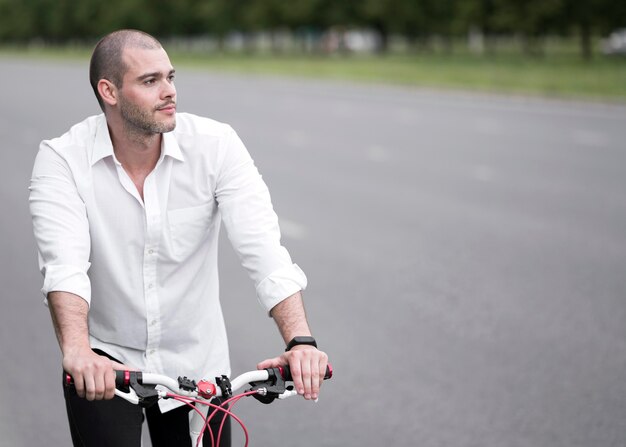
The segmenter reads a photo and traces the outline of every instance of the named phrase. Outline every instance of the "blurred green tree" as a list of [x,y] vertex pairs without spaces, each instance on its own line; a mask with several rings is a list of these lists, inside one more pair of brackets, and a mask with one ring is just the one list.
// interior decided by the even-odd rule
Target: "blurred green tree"
[[540,55],[543,51],[542,44],[545,36],[555,29],[561,17],[565,0],[493,0],[495,8],[493,19],[495,28],[515,33],[521,37],[526,54]]
[[564,5],[561,26],[566,32],[578,35],[580,44],[580,52],[585,60],[591,60],[593,53],[593,34],[606,34],[616,28],[621,28],[626,27],[626,3],[622,1],[606,0],[564,0]]
[[0,41],[26,42],[38,39],[54,42],[67,42],[73,40],[92,40],[112,30],[122,28],[138,28],[160,37],[210,35],[216,36],[221,47],[228,33],[240,31],[248,35],[262,31],[271,33],[274,50],[281,49],[280,38],[282,31],[290,31],[304,43],[320,37],[324,31],[333,30],[337,36],[348,28],[365,27],[377,30],[381,38],[380,51],[386,51],[392,34],[404,36],[412,48],[429,50],[436,35],[444,44],[444,48],[452,49],[452,38],[466,34],[478,36],[482,46],[490,51],[489,37],[497,35],[520,35],[528,54],[540,54],[544,37],[556,34],[579,36],[581,54],[586,58],[592,58],[593,37],[626,26],[626,2],[611,0],[315,0],[294,0],[290,2],[279,0],[8,0],[0,0]]
[[29,39],[36,35],[36,32],[33,15],[27,5],[18,0],[0,0],[0,41],[12,41],[21,42]]

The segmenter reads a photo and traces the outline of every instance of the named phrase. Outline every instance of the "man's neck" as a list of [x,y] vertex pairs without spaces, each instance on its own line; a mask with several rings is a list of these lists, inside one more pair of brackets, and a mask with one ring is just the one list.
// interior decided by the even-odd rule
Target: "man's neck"
[[144,133],[131,129],[126,129],[109,125],[109,131],[115,155],[124,168],[131,176],[136,174],[146,176],[153,170],[160,156],[161,150],[162,134],[158,133]]
[[150,133],[141,132],[135,129],[129,129],[124,126],[115,126],[114,122],[109,122],[109,131],[115,155],[117,159],[134,184],[142,201],[144,200],[144,183],[149,174],[154,170],[161,154],[162,133]]

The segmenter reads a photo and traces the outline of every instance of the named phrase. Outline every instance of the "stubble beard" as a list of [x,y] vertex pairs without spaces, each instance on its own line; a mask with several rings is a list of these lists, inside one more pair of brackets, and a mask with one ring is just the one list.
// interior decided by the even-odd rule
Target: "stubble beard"
[[121,97],[120,100],[120,112],[128,130],[133,131],[131,132],[147,135],[166,133],[172,131],[176,126],[175,115],[173,122],[160,122],[155,119],[153,114],[157,109],[151,110],[143,109],[135,104]]

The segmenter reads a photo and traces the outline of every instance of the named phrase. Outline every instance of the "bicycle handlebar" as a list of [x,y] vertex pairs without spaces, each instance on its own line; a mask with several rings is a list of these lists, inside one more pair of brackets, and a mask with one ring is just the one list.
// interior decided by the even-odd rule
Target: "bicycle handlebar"
[[[293,381],[289,366],[278,366],[280,367],[249,371],[235,378],[231,382],[226,376],[216,377],[214,382],[206,380],[195,381],[182,376],[176,380],[167,376],[139,371],[120,370],[116,372],[116,384],[115,395],[135,405],[149,407],[155,404],[161,399],[171,398],[191,406],[191,402],[202,404],[190,417],[189,432],[192,446],[198,446],[211,418],[217,411],[221,411],[235,419],[243,428],[246,439],[245,447],[248,447],[248,435],[244,423],[232,413],[232,407],[242,396],[252,396],[260,402],[267,404],[277,399],[284,399],[297,394],[293,386],[287,386],[285,381]],[[63,381],[66,387],[73,386],[73,378],[66,373]],[[332,365],[328,364],[324,379],[330,379],[333,374]],[[225,401],[216,405],[210,402],[215,397],[227,397]],[[249,390],[241,394],[233,396],[234,392],[248,385],[251,386]],[[220,427],[217,438],[219,444],[222,428]],[[157,385],[168,388],[171,393],[159,387]],[[211,415],[208,415],[209,407],[213,408]]]
[[[266,392],[274,393],[274,397],[282,394],[284,398],[294,393],[284,388],[284,381],[293,381],[289,365],[285,365],[274,368],[250,371],[242,374],[231,381],[225,376],[215,378],[215,382],[204,380],[197,382],[186,377],[180,377],[176,380],[167,376],[139,371],[116,370],[116,390],[115,394],[135,404],[150,405],[160,398],[167,397],[167,392],[154,389],[156,385],[160,385],[181,396],[210,398],[215,397],[229,396],[234,392],[249,384],[255,389],[262,389]],[[333,374],[332,366],[328,364],[324,380],[330,379]],[[70,374],[65,374],[65,386],[73,386],[73,380]],[[269,401],[274,399],[269,397]]]

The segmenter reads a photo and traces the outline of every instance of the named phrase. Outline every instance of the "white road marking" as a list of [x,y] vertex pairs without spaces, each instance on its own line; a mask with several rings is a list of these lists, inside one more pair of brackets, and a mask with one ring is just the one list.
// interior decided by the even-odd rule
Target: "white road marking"
[[582,129],[577,129],[572,132],[572,137],[575,143],[587,147],[605,147],[609,145],[609,141],[608,137],[600,132]]
[[481,134],[492,135],[499,135],[503,133],[503,126],[496,120],[491,118],[481,117],[477,117],[474,121],[473,126],[474,130]]
[[492,182],[494,179],[494,171],[491,167],[484,165],[477,165],[472,168],[471,175],[473,179],[483,182]]
[[372,145],[367,150],[366,157],[369,161],[376,162],[385,162],[389,160],[390,156],[388,150],[381,146],[377,145]]
[[285,138],[286,142],[289,146],[297,148],[301,148],[305,146],[309,140],[304,132],[295,130],[290,130],[285,134]]
[[282,236],[284,236],[288,238],[300,240],[305,238],[307,232],[306,228],[302,225],[293,221],[284,218],[280,218],[280,227]]

